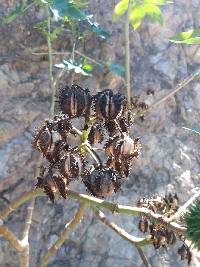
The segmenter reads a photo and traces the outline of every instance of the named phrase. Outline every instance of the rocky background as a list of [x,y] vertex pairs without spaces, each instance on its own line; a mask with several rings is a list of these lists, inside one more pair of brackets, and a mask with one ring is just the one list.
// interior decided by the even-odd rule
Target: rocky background
[[[33,29],[33,25],[44,17],[44,11],[33,7],[9,26],[0,23],[0,173],[0,210],[22,193],[33,188],[36,181],[35,176],[38,155],[31,147],[32,134],[34,127],[47,117],[50,105],[51,93],[48,84],[48,63],[46,57],[31,54],[31,50],[23,48],[39,48],[41,52],[47,50],[45,40],[38,32]],[[140,196],[150,196],[156,193],[177,192],[182,204],[195,192],[194,188],[200,184],[200,140],[198,136],[183,129],[182,126],[199,126],[200,112],[200,85],[198,81],[194,81],[181,91],[159,106],[148,115],[145,121],[136,123],[132,133],[133,137],[140,136],[143,144],[142,155],[135,166],[129,179],[119,192],[109,199],[122,204],[134,205]],[[131,77],[133,94],[140,94],[150,105],[172,90],[178,82],[195,70],[200,63],[200,46],[185,46],[170,44],[168,39],[176,33],[181,31],[200,27],[200,0],[176,0],[174,4],[163,7],[165,24],[162,28],[159,24],[144,23],[137,32],[131,31]],[[69,236],[64,245],[50,261],[47,267],[96,267],[121,266],[126,267],[143,266],[135,248],[107,228],[94,218],[92,211],[88,210],[82,222]],[[37,266],[38,260],[42,254],[56,239],[57,235],[73,215],[78,206],[78,202],[58,199],[55,204],[50,203],[46,197],[41,197],[36,200],[36,204],[30,236],[31,267]],[[122,65],[124,57],[122,20],[114,24],[112,22],[112,11],[117,1],[91,0],[90,10],[103,27],[112,30],[112,36],[107,41],[103,41],[96,37],[87,36],[85,44],[85,54],[97,59],[109,59]],[[186,266],[177,255],[177,246],[173,246],[166,249],[155,250],[151,247],[146,247],[145,252],[154,267],[179,267]],[[76,76],[75,79],[80,85],[89,87],[93,91],[109,88],[116,90],[123,90],[123,81],[118,77],[110,73],[106,72],[89,78]],[[18,256],[1,237],[0,242],[0,267],[18,267]],[[6,223],[20,238],[27,205],[25,205],[10,215]],[[137,229],[137,219],[123,215],[109,216],[112,220],[124,228],[130,233],[141,236]],[[0,0],[0,20],[13,8],[17,1],[9,0]],[[70,45],[70,40],[67,35],[54,45],[55,51],[63,48],[69,51]],[[200,255],[195,252],[191,266],[200,266]],[[76,191],[85,193],[85,188],[79,183],[71,185]],[[145,95],[148,89],[153,89],[155,93],[154,97]],[[69,75],[65,75],[64,82],[68,82]]]

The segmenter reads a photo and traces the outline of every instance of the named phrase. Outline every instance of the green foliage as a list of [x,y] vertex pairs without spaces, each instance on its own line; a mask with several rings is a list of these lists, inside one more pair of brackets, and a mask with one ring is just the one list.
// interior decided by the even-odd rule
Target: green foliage
[[200,44],[200,30],[194,29],[191,30],[186,32],[182,32],[177,34],[170,39],[171,42],[178,44]]
[[181,127],[184,129],[191,131],[200,135],[200,128],[195,128],[185,127]]
[[196,248],[200,251],[200,199],[198,199],[194,205],[189,210],[184,219],[187,228],[186,235],[187,237],[192,240],[192,242]]
[[119,77],[120,75],[123,79],[125,76],[125,70],[124,66],[120,65],[121,64],[107,63],[106,65],[109,69],[110,71],[118,75]]
[[65,16],[67,16],[73,19],[79,20],[79,21],[88,19],[87,18],[87,16],[78,8],[74,2],[75,1],[63,0],[52,0],[49,5],[52,12],[53,13],[56,20],[62,19]]
[[12,22],[19,16],[23,14],[26,9],[27,5],[27,1],[23,1],[18,5],[17,5],[14,11],[12,11],[3,19],[3,23],[8,24]]
[[[142,1],[132,0],[132,4],[130,14],[130,21],[132,25],[135,30],[140,26],[142,22],[145,17],[149,17],[152,22],[159,22],[162,26],[163,22],[163,17],[160,9],[159,6],[167,4],[172,3],[171,1],[161,0],[144,0]],[[122,0],[115,6],[114,10],[113,19],[115,20],[126,12],[128,8],[128,4],[129,0]]]

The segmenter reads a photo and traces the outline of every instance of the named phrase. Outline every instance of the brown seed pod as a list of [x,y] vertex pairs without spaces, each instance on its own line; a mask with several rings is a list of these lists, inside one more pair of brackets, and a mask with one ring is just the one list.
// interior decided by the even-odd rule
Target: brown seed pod
[[89,142],[92,144],[101,143],[103,141],[104,135],[103,129],[101,124],[100,123],[97,123],[93,124],[89,133],[88,138]]
[[91,104],[91,97],[89,93],[89,90],[85,90],[79,86],[74,84],[70,87],[66,86],[67,87],[61,89],[59,93],[58,99],[58,103],[61,111],[69,116],[69,118],[73,118],[81,116],[85,116],[89,114],[89,112]]
[[171,245],[175,243],[176,241],[176,237],[175,233],[171,230],[166,230],[166,240],[167,244],[170,244]]
[[70,182],[72,179],[77,178],[78,178],[83,174],[85,165],[83,157],[75,150],[73,152],[71,151],[67,152],[60,160],[58,164],[58,169],[59,171],[62,175],[64,177]]
[[122,180],[118,173],[109,168],[100,168],[98,167],[91,171],[91,173],[84,177],[83,181],[87,189],[93,196],[100,197],[106,197],[112,195],[113,193],[118,191],[121,185],[121,180]]
[[71,122],[70,122],[68,117],[65,115],[59,114],[61,115],[57,115],[51,120],[46,120],[45,122],[35,134],[32,143],[33,147],[40,151],[47,159],[50,162],[55,162],[58,160],[60,151],[64,148],[63,147],[67,148],[67,142],[66,144],[67,137],[72,128]]
[[65,198],[66,198],[66,181],[58,174],[54,174],[50,171],[43,177],[37,177],[38,180],[35,186],[38,188],[41,188],[47,195],[52,202],[54,202],[54,193],[59,192],[62,197]]
[[127,134],[123,134],[122,136],[117,136],[113,138],[110,138],[105,146],[105,151],[108,156],[111,156],[120,159],[131,156],[132,158],[136,158],[139,156],[141,148],[142,147],[139,138],[134,139],[134,140],[130,138]]
[[111,156],[112,157],[109,157],[106,163],[106,166],[111,168],[116,171],[122,176],[128,177],[130,175],[131,167],[132,169],[133,158],[131,157],[126,157],[122,160],[115,158]]
[[98,93],[94,98],[95,106],[95,110],[97,119],[109,121],[115,119],[120,116],[123,112],[126,105],[126,100],[124,96],[119,93],[115,94],[114,94],[112,90],[108,89]]
[[141,232],[146,233],[148,230],[148,224],[149,226],[147,218],[143,217],[142,217],[139,222],[138,227]]
[[178,254],[181,256],[181,260],[187,260],[189,266],[190,262],[191,264],[192,255],[190,250],[188,246],[184,243],[178,250]]

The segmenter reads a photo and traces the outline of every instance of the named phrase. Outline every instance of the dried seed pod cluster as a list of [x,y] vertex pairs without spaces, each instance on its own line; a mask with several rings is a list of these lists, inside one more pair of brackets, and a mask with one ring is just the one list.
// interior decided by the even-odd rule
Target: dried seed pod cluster
[[[119,190],[123,180],[130,174],[131,167],[135,159],[140,155],[141,145],[139,138],[132,139],[129,135],[129,130],[133,123],[132,113],[127,109],[125,96],[119,93],[115,94],[112,90],[107,89],[95,95],[91,95],[88,89],[84,89],[77,85],[73,85],[70,87],[67,86],[60,90],[57,101],[61,113],[57,115],[52,119],[46,120],[35,133],[32,142],[33,147],[39,151],[47,160],[49,164],[38,178],[37,187],[42,188],[52,201],[54,201],[54,193],[58,192],[62,197],[66,198],[66,189],[70,182],[76,179],[81,178],[89,193],[97,197],[106,197]],[[84,125],[79,129],[73,128],[73,120],[84,116]],[[81,135],[75,146],[70,144],[70,138],[73,138],[75,132]],[[95,149],[100,149],[104,156],[104,163]],[[86,161],[86,158],[92,155],[96,162],[91,164],[91,161]],[[97,144],[98,148],[94,148]]]
[[[155,249],[159,249],[161,247],[165,247],[169,245],[173,245],[177,241],[182,243],[181,247],[178,249],[178,253],[181,257],[181,260],[187,260],[188,264],[190,264],[192,255],[189,248],[185,242],[185,240],[183,236],[167,228],[161,224],[157,223],[155,224],[151,218],[147,216],[142,216],[138,224],[139,230],[144,233],[151,233],[152,243]],[[150,198],[143,198],[138,201],[138,207],[143,207],[147,208],[155,213],[160,214],[166,217],[170,218],[170,216],[174,215],[178,209],[179,200],[177,194],[170,194],[163,197],[157,196]]]

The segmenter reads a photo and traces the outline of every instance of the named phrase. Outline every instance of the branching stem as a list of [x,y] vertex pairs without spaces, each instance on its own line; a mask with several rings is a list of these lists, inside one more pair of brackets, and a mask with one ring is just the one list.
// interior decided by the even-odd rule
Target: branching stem
[[[156,222],[168,227],[178,233],[183,234],[186,232],[186,228],[182,226],[177,223],[171,221],[170,218],[163,217],[161,214],[157,214],[150,210],[146,208],[143,208],[127,206],[122,205],[113,203],[108,201],[91,196],[79,193],[69,190],[67,190],[67,197],[71,199],[75,199],[97,207],[105,208],[109,210],[113,213],[127,214],[133,216],[138,216],[145,215],[155,220]],[[36,189],[38,190],[28,192],[23,195],[12,203],[4,210],[0,213],[0,219],[5,219],[11,212],[11,211],[15,209],[32,198],[34,197],[41,196],[45,196],[45,193],[40,189]]]
[[87,203],[81,203],[79,208],[73,219],[70,222],[65,225],[64,229],[60,234],[60,235],[57,240],[48,250],[41,259],[39,263],[38,267],[42,267],[46,266],[47,263],[51,256],[54,255],[63,244],[65,242],[66,238],[70,231],[76,227],[76,226],[81,220],[84,214],[85,210],[87,206]]
[[130,22],[129,21],[130,13],[132,5],[132,0],[129,0],[128,5],[128,7],[125,20],[125,26],[124,30],[125,36],[125,84],[127,99],[127,105],[129,109],[131,105],[131,90],[130,73],[130,45],[129,30],[129,26]]

